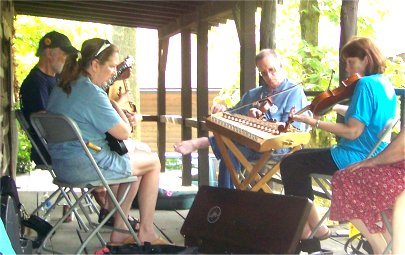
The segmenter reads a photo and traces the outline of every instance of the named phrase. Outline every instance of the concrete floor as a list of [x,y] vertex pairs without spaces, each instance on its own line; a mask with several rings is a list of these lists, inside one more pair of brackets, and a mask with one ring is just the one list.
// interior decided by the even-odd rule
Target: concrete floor
[[[52,184],[51,176],[45,171],[37,170],[28,175],[22,175],[17,178],[17,185],[19,188],[20,199],[26,208],[27,212],[32,212],[43,198],[46,192],[51,193],[55,188]],[[189,210],[157,210],[155,216],[156,232],[164,238],[178,245],[184,245],[184,238],[180,235],[180,230]],[[74,252],[80,244],[77,232],[78,227],[77,220],[64,224],[56,233],[49,244],[56,250],[61,251],[65,254]],[[332,236],[329,240],[322,241],[322,248],[331,250],[336,254],[344,254],[343,246],[348,236],[337,236],[336,232],[347,231],[347,224],[336,226],[332,226]],[[181,179],[174,181],[173,176],[169,176],[165,174],[161,177],[163,183],[167,182],[174,186],[178,185],[179,189],[194,189],[197,187],[181,187]],[[102,248],[102,246],[97,238],[93,238],[87,247],[88,254],[94,254],[94,252]],[[49,222],[53,225],[62,215],[62,206],[58,206],[50,215]],[[108,242],[110,230],[106,228],[102,230],[102,237]],[[131,215],[138,218],[138,210],[131,210]],[[91,217],[96,220],[96,214],[92,214]],[[82,231],[78,231],[84,236],[87,234]],[[34,237],[36,233],[31,233]]]

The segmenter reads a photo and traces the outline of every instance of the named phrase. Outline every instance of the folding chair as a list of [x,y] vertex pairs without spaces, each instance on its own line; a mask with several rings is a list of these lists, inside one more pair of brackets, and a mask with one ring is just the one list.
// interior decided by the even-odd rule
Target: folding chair
[[[259,171],[260,178],[257,176],[254,181],[252,181],[249,187],[251,191],[257,191],[262,190],[268,193],[274,193],[274,183],[282,184],[281,180],[280,171],[280,165],[282,158],[286,157],[292,153],[299,150],[303,148],[303,144],[299,144],[291,148],[288,152],[281,154],[275,154],[277,155],[270,154],[269,158]],[[243,169],[239,175],[239,179],[244,180],[249,173],[248,169]],[[256,165],[258,161],[252,161],[252,164]],[[275,156],[279,159],[276,160],[272,157]]]
[[[81,206],[81,201],[92,191],[96,188],[102,186],[106,188],[108,195],[115,206],[100,223],[96,225],[90,224],[91,229],[87,238],[83,240],[82,244],[76,251],[77,254],[81,253],[85,248],[91,239],[96,235],[103,247],[106,244],[99,232],[101,228],[114,214],[117,210],[137,244],[141,244],[136,234],[128,221],[127,215],[124,214],[121,206],[127,195],[132,184],[137,180],[137,176],[131,176],[127,178],[112,180],[106,180],[89,150],[84,142],[77,124],[73,120],[66,116],[58,114],[46,113],[35,113],[31,115],[31,122],[41,141],[46,145],[67,142],[77,142],[81,145],[83,152],[87,155],[99,178],[99,180],[80,183],[65,183],[59,180],[56,171],[54,182],[56,185],[70,188],[77,200],[68,211],[55,225],[51,231],[47,235],[38,251],[39,254],[44,250],[49,250],[46,246],[48,241],[68,216],[76,207]],[[117,184],[128,183],[127,187],[120,201],[117,201],[109,185]],[[73,190],[74,188],[78,188],[85,192],[79,198]],[[92,220],[88,218],[89,222]]]
[[[393,119],[389,119],[382,130],[380,132],[378,136],[379,139],[367,156],[366,159],[371,158],[379,146],[383,141],[390,142],[390,135],[392,130],[399,120],[397,117]],[[331,200],[332,198],[331,189],[331,185],[332,175],[318,174],[311,174],[311,176],[321,189],[325,195],[327,199]],[[313,238],[319,229],[325,221],[329,218],[330,212],[330,207],[313,230],[309,238]],[[383,217],[384,219],[384,214]]]
[[[48,170],[51,175],[53,179],[55,179],[55,175],[53,171],[51,163],[47,161],[41,150],[40,151],[39,146],[33,137],[30,132],[30,126],[23,113],[21,110],[18,109],[15,111],[16,117],[21,127],[21,128],[28,138],[33,148],[34,148],[44,164],[35,166],[37,169]],[[70,191],[68,187],[58,186],[58,189],[53,192],[48,198],[39,205],[37,207],[31,214],[37,214],[40,209],[44,208],[47,203],[56,197],[56,201],[52,205],[50,208],[48,208],[42,218],[47,218],[48,216],[64,198],[68,206],[72,206],[72,202],[68,195]],[[87,203],[83,206],[87,206],[91,208],[91,211],[99,212],[97,208],[89,197],[86,200]],[[76,209],[73,212],[78,220],[79,226],[83,227],[85,225],[81,217],[78,213]]]

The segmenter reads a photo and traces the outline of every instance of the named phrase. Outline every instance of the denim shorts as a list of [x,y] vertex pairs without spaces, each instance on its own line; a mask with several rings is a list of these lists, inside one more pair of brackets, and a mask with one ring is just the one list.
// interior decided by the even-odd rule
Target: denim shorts
[[[81,183],[83,182],[100,180],[98,175],[96,171],[88,157],[84,154],[76,154],[73,158],[69,159],[53,159],[52,165],[58,180],[69,183]],[[103,158],[102,162],[96,159],[96,161],[105,179],[117,179],[124,178],[128,177],[132,175],[131,170],[130,161],[128,155],[121,156],[117,154],[111,156]]]

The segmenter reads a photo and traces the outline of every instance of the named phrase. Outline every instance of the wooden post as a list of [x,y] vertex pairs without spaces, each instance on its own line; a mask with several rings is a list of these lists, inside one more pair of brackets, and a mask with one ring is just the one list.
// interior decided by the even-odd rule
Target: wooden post
[[165,162],[166,140],[166,124],[160,120],[161,116],[166,114],[166,95],[165,78],[165,74],[167,62],[167,58],[169,42],[169,38],[159,38],[159,50],[158,55],[159,59],[158,68],[159,69],[158,76],[158,92],[159,90],[158,97],[158,119],[157,123],[158,135],[158,155],[160,159],[161,165],[161,171],[164,172],[165,170]]
[[[199,123],[197,131],[198,137],[208,137],[208,131],[204,130],[200,122],[204,120],[208,114],[208,22],[205,20],[199,20],[197,32],[197,118]],[[198,150],[198,181],[199,185],[208,185],[209,181],[209,167],[208,152],[208,148]]]
[[239,25],[240,29],[239,33],[240,43],[240,62],[241,66],[240,81],[240,95],[242,95],[249,90],[256,87],[255,54],[256,56],[255,29],[255,21],[256,1],[240,1],[240,23]]
[[[185,118],[192,118],[192,107],[191,109],[192,101],[191,78],[191,34],[190,29],[186,28],[181,30],[181,59],[182,81],[181,106],[181,114],[183,118],[181,129],[181,136],[182,140],[188,140],[192,138],[192,132],[191,127],[187,127],[185,124]],[[191,154],[182,156],[182,161],[183,168],[182,173],[182,186],[190,186],[192,181],[191,170],[192,167],[191,162]]]

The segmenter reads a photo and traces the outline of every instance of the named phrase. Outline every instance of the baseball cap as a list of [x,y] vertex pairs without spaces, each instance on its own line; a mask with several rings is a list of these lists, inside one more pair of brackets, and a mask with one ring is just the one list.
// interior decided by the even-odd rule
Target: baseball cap
[[54,31],[48,33],[40,39],[38,48],[36,54],[36,56],[40,56],[44,49],[49,48],[59,48],[64,51],[64,52],[69,54],[78,52],[78,50],[72,46],[71,42],[70,41],[67,36],[58,32]]

